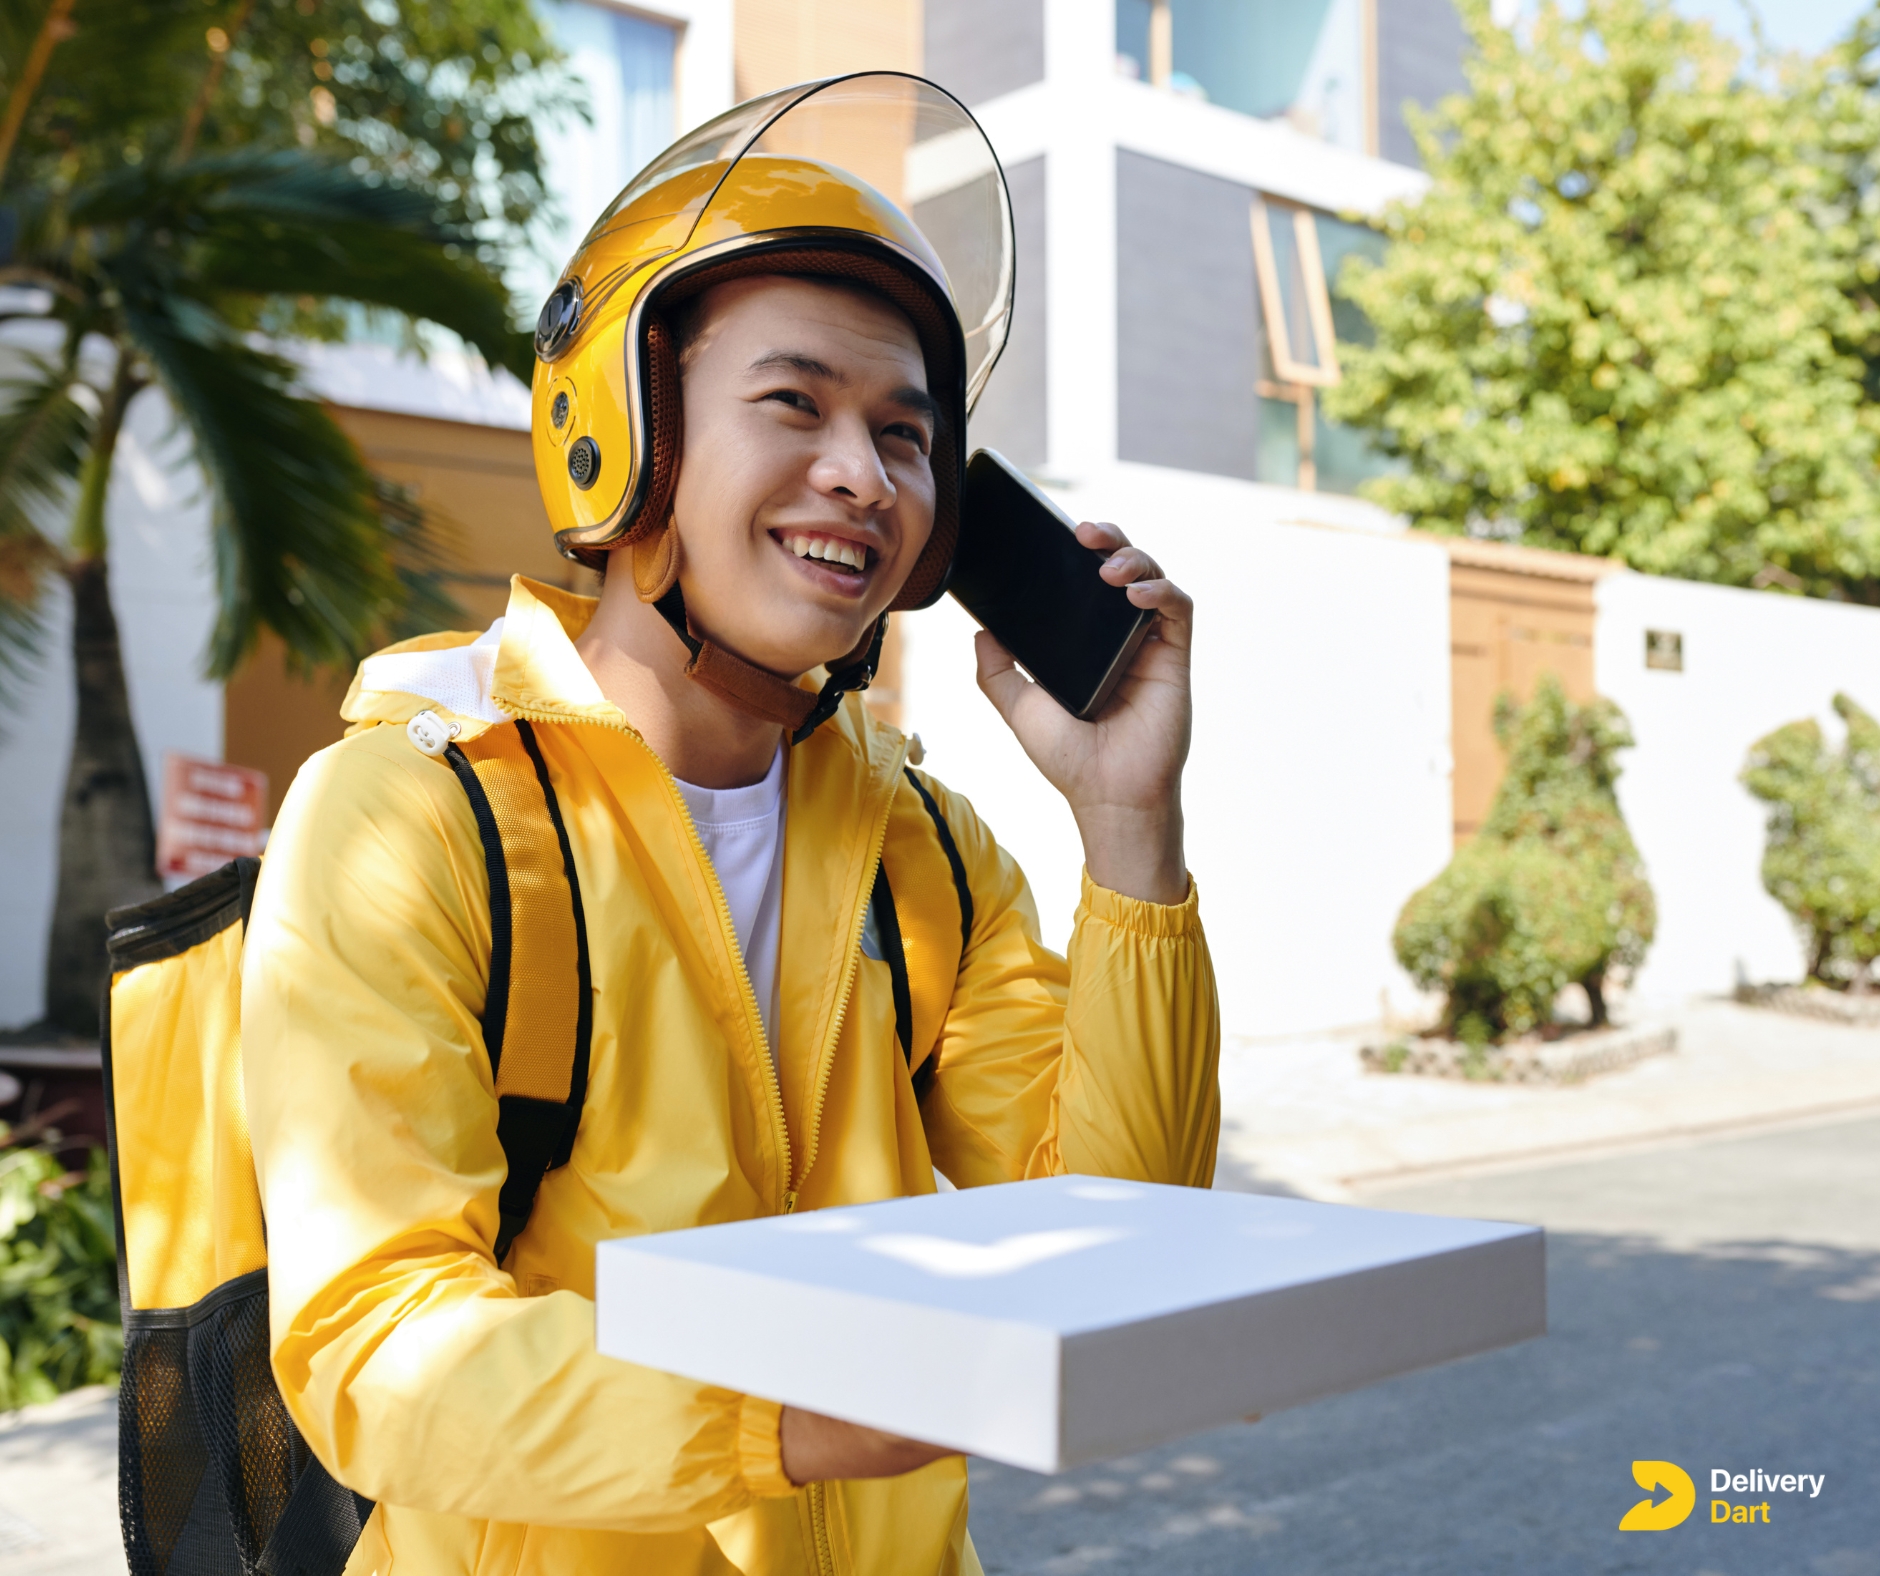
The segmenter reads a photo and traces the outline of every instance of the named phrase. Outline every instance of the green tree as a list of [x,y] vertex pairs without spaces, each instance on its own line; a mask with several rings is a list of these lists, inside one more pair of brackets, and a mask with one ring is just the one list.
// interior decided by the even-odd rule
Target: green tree
[[301,665],[348,664],[387,630],[444,616],[421,515],[371,473],[344,433],[255,329],[339,333],[360,309],[439,326],[526,378],[530,359],[500,275],[540,197],[539,159],[528,117],[555,72],[525,0],[474,0],[452,7],[365,0],[0,0],[0,40],[19,67],[0,76],[0,284],[15,288],[3,315],[13,365],[0,387],[0,643],[15,672],[42,640],[41,602],[49,579],[64,578],[72,599],[79,716],[60,829],[60,871],[47,973],[47,1020],[65,1033],[94,1034],[104,966],[102,913],[155,891],[153,829],[109,595],[106,506],[118,443],[132,403],[161,391],[191,441],[210,493],[218,614],[204,663],[212,676],[229,676],[269,629]]
[[1525,709],[1503,696],[1497,707],[1496,733],[1509,758],[1503,779],[1484,826],[1435,880],[1411,897],[1399,919],[1393,939],[1398,958],[1421,988],[1445,992],[1442,1033],[1480,1044],[1524,1032],[1550,1020],[1559,991],[1577,981],[1587,994],[1595,1026],[1607,1021],[1604,986],[1612,970],[1640,965],[1655,931],[1655,902],[1616,798],[1617,754],[1633,742],[1623,716],[1608,700],[1575,706],[1548,674]]
[[1370,430],[1403,470],[1368,484],[1369,495],[1429,530],[1511,538],[1536,546],[1616,556],[1642,571],[1880,601],[1880,502],[1874,479],[1876,424],[1857,355],[1880,319],[1850,270],[1860,245],[1862,161],[1880,147],[1872,100],[1840,52],[1825,62],[1766,62],[1746,73],[1735,48],[1660,0],[1542,0],[1514,31],[1494,25],[1487,0],[1459,0],[1472,45],[1468,93],[1447,99],[1417,130],[1432,185],[1422,198],[1393,206],[1382,222],[1391,243],[1381,266],[1352,262],[1340,282],[1373,323],[1375,342],[1348,351],[1343,386],[1327,394],[1328,414]]
[[1846,694],[1836,694],[1832,705],[1847,727],[1840,749],[1830,748],[1818,724],[1810,718],[1777,729],[1752,745],[1741,779],[1753,795],[1767,804],[1767,838],[1761,873],[1766,889],[1785,907],[1804,938],[1810,978],[1828,984],[1867,989],[1874,959],[1880,956],[1880,724]]

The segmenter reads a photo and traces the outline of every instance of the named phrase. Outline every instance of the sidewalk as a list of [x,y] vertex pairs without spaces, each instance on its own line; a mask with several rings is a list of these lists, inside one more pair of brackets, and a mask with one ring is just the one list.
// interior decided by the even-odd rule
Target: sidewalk
[[116,1391],[100,1386],[72,1392],[51,1402],[0,1416],[0,1576],[121,1576],[126,1569],[119,1527],[116,1486]]
[[1364,1035],[1225,1045],[1221,1073],[1224,1114],[1217,1185],[1335,1200],[1377,1183],[1478,1166],[1539,1162],[1554,1156],[1728,1131],[1880,1106],[1880,1030],[1841,1026],[1719,1000],[1699,1000],[1680,1010],[1639,1020],[1675,1024],[1680,1049],[1573,1086],[1504,1085],[1362,1072],[1356,1051]]

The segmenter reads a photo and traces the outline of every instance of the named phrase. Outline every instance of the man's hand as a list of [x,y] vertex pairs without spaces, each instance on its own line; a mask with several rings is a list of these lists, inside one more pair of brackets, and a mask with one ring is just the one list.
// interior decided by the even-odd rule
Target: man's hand
[[898,1476],[957,1452],[786,1405],[781,1411],[780,1438],[782,1465],[786,1475],[795,1484]]
[[1183,903],[1188,893],[1179,790],[1191,732],[1190,660],[1193,602],[1113,525],[1085,523],[1076,530],[1081,544],[1108,555],[1099,572],[1108,583],[1127,587],[1132,604],[1160,614],[1104,710],[1091,723],[1077,720],[1019,671],[1011,654],[988,631],[977,634],[978,683],[1041,772],[1068,801],[1083,840],[1087,870],[1095,883],[1128,896],[1163,904]]

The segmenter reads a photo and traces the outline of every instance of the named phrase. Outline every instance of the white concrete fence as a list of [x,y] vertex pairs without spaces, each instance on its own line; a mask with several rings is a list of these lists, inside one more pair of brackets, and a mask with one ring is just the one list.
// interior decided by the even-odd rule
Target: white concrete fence
[[[1402,901],[1443,866],[1451,849],[1449,604],[1447,555],[1345,499],[1313,500],[1321,525],[1287,520],[1301,494],[1122,464],[1060,495],[1073,514],[1122,522],[1197,598],[1196,739],[1185,787],[1191,863],[1200,881],[1229,1033],[1260,1038],[1355,1025],[1416,1010],[1417,996],[1391,956],[1389,933]],[[1781,723],[1811,714],[1834,726],[1828,700],[1840,688],[1880,713],[1880,611],[1618,573],[1598,585],[1598,688],[1625,709],[1640,743],[1624,757],[1621,798],[1659,899],[1659,936],[1637,990],[1648,1003],[1728,991],[1740,971],[1758,980],[1799,977],[1802,952],[1783,912],[1761,889],[1762,815],[1735,779],[1751,741]],[[211,611],[205,507],[190,474],[164,465],[169,428],[160,407],[145,401],[124,447],[112,493],[113,581],[145,763],[154,791],[165,749],[215,757],[221,750],[221,691],[198,676]],[[907,620],[906,712],[936,774],[967,795],[1031,874],[1047,939],[1062,944],[1075,906],[1080,853],[1068,811],[1031,768],[974,685],[970,619],[949,601]],[[50,651],[0,743],[0,1025],[28,1022],[39,1014],[60,794],[73,724],[63,605],[55,597],[48,628]],[[1645,668],[1645,630],[1682,635],[1683,672]]]

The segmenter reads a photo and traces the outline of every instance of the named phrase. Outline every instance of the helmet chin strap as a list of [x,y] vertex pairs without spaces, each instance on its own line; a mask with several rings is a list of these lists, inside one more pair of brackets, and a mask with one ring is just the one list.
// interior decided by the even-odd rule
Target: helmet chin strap
[[741,711],[789,730],[791,745],[801,744],[838,709],[846,693],[868,689],[878,667],[889,617],[883,612],[856,649],[830,665],[829,676],[816,695],[692,633],[677,579],[653,604],[690,653],[686,674]]

